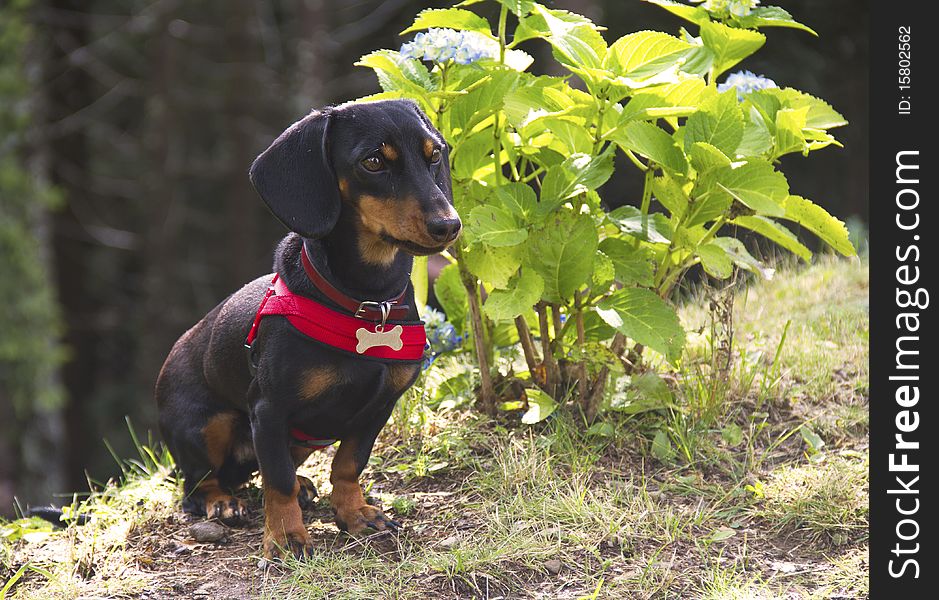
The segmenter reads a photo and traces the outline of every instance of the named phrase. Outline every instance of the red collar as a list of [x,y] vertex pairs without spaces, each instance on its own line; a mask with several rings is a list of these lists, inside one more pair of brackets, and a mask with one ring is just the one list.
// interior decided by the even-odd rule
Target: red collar
[[401,320],[406,318],[409,312],[409,306],[402,304],[407,290],[407,286],[396,296],[383,302],[363,301],[349,297],[333,286],[315,267],[309,257],[305,243],[301,243],[301,262],[304,270],[310,280],[316,288],[332,301],[357,317],[373,321],[396,320]]
[[298,330],[305,335],[326,345],[360,356],[383,360],[418,362],[422,359],[426,338],[423,322],[375,322],[337,312],[309,298],[292,293],[279,277],[275,275],[270,287],[262,300],[246,340],[246,346],[250,348],[254,342],[262,317],[269,315],[282,315]]

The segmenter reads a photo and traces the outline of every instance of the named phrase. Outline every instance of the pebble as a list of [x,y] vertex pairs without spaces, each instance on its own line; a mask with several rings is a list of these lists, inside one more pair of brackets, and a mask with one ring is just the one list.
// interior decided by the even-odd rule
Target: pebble
[[561,561],[556,559],[550,559],[544,563],[544,566],[549,573],[556,575],[561,571],[562,565]]
[[208,521],[196,522],[189,527],[189,533],[195,541],[202,543],[223,543],[227,541],[227,529],[219,523]]

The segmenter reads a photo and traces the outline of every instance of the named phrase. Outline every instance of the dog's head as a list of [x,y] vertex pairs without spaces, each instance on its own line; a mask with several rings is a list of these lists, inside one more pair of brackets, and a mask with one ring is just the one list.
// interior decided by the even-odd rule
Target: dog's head
[[[343,211],[350,211],[363,238],[359,243],[403,250],[416,256],[440,252],[456,240],[462,223],[453,207],[447,143],[415,103],[403,99],[368,103],[351,103],[314,112],[291,126],[256,159],[250,169],[250,181],[275,216],[290,229],[307,238],[322,238],[332,231]],[[376,247],[372,253],[380,258],[381,253]]]

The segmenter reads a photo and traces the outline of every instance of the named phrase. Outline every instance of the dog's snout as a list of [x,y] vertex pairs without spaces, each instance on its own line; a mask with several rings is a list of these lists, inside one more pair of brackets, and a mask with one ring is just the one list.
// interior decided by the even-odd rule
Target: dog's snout
[[445,218],[433,220],[427,222],[427,230],[431,237],[436,241],[444,243],[453,241],[458,235],[462,227],[461,221],[457,218]]

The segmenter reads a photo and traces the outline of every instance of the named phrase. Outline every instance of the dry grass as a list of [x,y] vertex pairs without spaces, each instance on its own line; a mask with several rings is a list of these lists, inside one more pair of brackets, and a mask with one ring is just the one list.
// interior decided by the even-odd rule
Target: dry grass
[[[736,343],[728,378],[716,387],[707,368],[707,346],[690,345],[683,372],[674,374],[675,407],[634,416],[610,415],[606,433],[589,435],[564,415],[533,427],[480,422],[462,406],[459,394],[437,394],[437,388],[466,363],[445,364],[419,385],[387,426],[366,476],[372,495],[406,525],[401,532],[355,539],[338,532],[325,502],[306,515],[317,554],[259,572],[260,516],[243,529],[231,530],[227,544],[198,544],[188,537],[188,519],[177,510],[179,490],[160,459],[128,473],[127,481],[97,493],[80,508],[93,517],[89,524],[0,542],[0,580],[31,564],[11,592],[14,598],[75,598],[81,595],[158,600],[174,598],[418,599],[427,598],[860,598],[866,596],[867,443],[867,264],[823,258],[813,267],[784,272],[736,299]],[[657,430],[669,431],[675,445],[689,446],[663,462],[651,452],[651,440]],[[329,451],[315,455],[303,470],[327,496]],[[688,303],[681,316],[688,327],[704,327],[707,315],[696,303]],[[810,448],[796,431],[808,421],[823,439],[823,448]],[[245,492],[257,515],[261,511],[257,492]],[[774,362],[784,331],[787,339]]]

